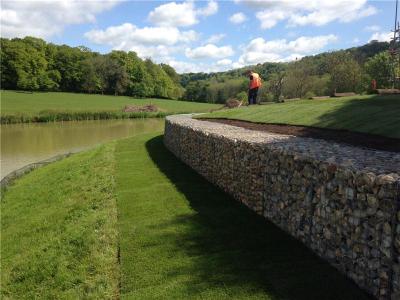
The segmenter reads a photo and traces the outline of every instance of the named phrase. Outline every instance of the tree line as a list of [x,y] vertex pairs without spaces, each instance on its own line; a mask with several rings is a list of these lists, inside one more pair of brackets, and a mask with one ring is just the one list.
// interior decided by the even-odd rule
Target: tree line
[[[373,41],[363,46],[306,57],[289,63],[265,63],[225,72],[213,73],[190,73],[181,75],[181,83],[186,90],[182,98],[193,101],[203,101],[215,103],[222,103],[231,98],[245,100],[247,96],[248,79],[243,75],[247,69],[251,69],[260,74],[264,81],[259,93],[261,101],[277,101],[281,98],[309,98],[315,96],[328,96],[338,92],[345,92],[366,93],[371,92],[371,81],[375,78],[378,88],[387,88],[391,87],[390,79],[392,70],[390,64],[389,43]],[[400,69],[396,70],[400,75]]]
[[142,60],[135,52],[113,51],[107,54],[100,54],[82,46],[76,47],[47,43],[42,39],[31,37],[9,39],[1,38],[1,74],[1,88],[5,89],[39,91],[58,91],[75,92],[96,93],[133,96],[138,97],[152,97],[178,99],[183,95],[183,89],[179,81],[179,76],[171,66],[164,64],[155,64],[149,59]]
[[231,97],[246,101],[248,80],[244,74],[246,70],[251,69],[260,74],[264,82],[259,94],[262,101],[277,101],[283,98],[303,98],[330,95],[336,92],[349,92],[364,93],[370,91],[371,80],[375,78],[378,88],[386,88],[392,86],[389,80],[392,71],[390,65],[389,43],[373,41],[363,46],[306,57],[289,63],[265,63],[224,72],[210,73],[188,73],[179,75],[172,67],[166,64],[157,64],[148,59],[140,59],[135,52],[113,51],[107,54],[100,54],[82,46],[72,47],[65,45],[56,45],[34,37],[10,39],[1,38],[1,88],[5,89],[39,91],[61,91],[126,95],[136,97],[150,97],[178,99],[200,102],[223,103]]

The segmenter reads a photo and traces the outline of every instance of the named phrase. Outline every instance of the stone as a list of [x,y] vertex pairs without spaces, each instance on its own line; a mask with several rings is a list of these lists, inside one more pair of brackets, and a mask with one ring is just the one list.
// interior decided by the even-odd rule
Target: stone
[[358,175],[356,179],[357,185],[361,186],[365,185],[368,186],[372,186],[374,183],[376,176],[374,173],[370,172],[363,172],[359,174]]
[[383,226],[383,230],[384,234],[389,235],[391,234],[391,227],[389,223],[385,222]]
[[388,175],[381,175],[377,176],[376,180],[375,181],[376,184],[379,185],[389,184],[395,182],[395,178],[391,175],[387,174]]
[[[316,139],[298,137],[254,131],[228,125],[196,120],[187,115],[166,117],[164,141],[167,148],[179,158],[208,180],[257,213],[265,217],[289,233],[356,282],[359,286],[375,296],[396,299],[393,295],[398,295],[400,288],[400,211],[394,211],[397,207],[396,199],[399,188],[396,181],[400,179],[400,154],[382,151],[359,148]],[[392,282],[390,275],[394,273]]]
[[367,198],[368,206],[372,208],[378,207],[377,206],[377,198],[374,196],[370,194],[367,194]]
[[348,200],[353,200],[354,198],[354,190],[351,188],[347,187],[346,190],[346,195]]

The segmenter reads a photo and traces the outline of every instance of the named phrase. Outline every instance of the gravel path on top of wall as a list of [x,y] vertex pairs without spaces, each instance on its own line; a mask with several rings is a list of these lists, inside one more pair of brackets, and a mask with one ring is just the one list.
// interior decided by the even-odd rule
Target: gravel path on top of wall
[[230,125],[220,124],[214,122],[200,121],[192,118],[191,115],[174,115],[166,118],[172,123],[176,122],[183,126],[188,127],[194,130],[200,130],[209,134],[221,136],[234,140],[244,140],[252,143],[265,144],[277,150],[288,154],[293,153],[303,159],[312,159],[329,163],[337,166],[341,166],[352,169],[356,171],[372,172],[376,175],[390,174],[395,180],[399,178],[400,168],[400,153],[384,151],[355,147],[319,139],[300,137],[250,130]]

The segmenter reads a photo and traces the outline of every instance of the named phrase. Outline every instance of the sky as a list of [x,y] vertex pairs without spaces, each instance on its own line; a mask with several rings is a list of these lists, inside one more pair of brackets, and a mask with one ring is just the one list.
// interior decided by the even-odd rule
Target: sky
[[113,50],[135,51],[141,58],[149,58],[158,63],[168,63],[180,73],[189,72],[217,72],[259,63],[291,61],[305,56],[338,49],[344,49],[365,44],[372,40],[389,41],[394,24],[395,0],[378,1],[356,0],[278,0],[186,1],[140,1],[106,0],[101,1],[85,0],[12,1],[2,0],[0,14],[0,36],[6,38],[33,36],[42,38],[49,42],[74,46],[82,45],[102,53],[107,53]]

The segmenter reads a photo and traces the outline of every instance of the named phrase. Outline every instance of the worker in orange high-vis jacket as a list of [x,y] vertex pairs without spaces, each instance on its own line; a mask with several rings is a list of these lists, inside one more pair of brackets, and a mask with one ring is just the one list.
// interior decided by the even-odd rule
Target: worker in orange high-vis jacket
[[249,85],[248,98],[248,105],[257,104],[257,98],[258,90],[261,86],[262,85],[260,76],[256,73],[251,70],[250,69],[247,73],[247,74],[249,77],[250,81]]

